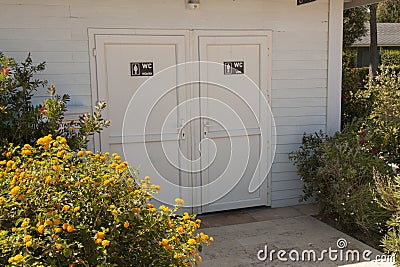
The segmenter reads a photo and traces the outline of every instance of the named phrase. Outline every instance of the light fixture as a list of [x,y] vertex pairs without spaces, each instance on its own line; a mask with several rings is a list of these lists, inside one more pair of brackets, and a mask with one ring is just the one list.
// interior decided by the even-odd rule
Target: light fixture
[[185,0],[187,1],[186,4],[186,8],[189,9],[198,9],[200,6],[200,0]]

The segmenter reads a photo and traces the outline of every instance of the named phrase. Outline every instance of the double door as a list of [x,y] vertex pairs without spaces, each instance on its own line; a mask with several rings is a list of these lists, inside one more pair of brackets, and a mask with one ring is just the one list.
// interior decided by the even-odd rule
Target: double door
[[[262,172],[263,154],[268,156],[271,123],[262,101],[269,101],[270,76],[271,36],[269,31],[159,31],[155,30],[131,31],[117,30],[111,31],[93,30],[91,44],[95,52],[92,63],[96,70],[92,75],[94,81],[93,100],[106,100],[108,106],[106,115],[111,121],[111,127],[100,134],[100,150],[120,153],[129,163],[138,168],[140,177],[149,176],[153,182],[161,186],[161,191],[155,196],[159,202],[173,204],[176,197],[184,198],[186,209],[192,212],[201,213],[269,204],[269,192],[270,182]],[[259,185],[250,190],[249,185],[254,182]]]

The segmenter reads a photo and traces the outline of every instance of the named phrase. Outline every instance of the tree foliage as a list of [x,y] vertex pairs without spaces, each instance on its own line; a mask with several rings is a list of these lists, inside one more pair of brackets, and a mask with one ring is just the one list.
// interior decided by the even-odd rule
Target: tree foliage
[[356,8],[348,9],[344,11],[343,26],[343,47],[346,48],[350,47],[354,42],[366,34],[367,30],[365,24],[368,20],[368,13],[365,7],[360,7]]
[[400,0],[388,0],[382,2],[378,4],[377,15],[377,22],[380,23],[400,23]]

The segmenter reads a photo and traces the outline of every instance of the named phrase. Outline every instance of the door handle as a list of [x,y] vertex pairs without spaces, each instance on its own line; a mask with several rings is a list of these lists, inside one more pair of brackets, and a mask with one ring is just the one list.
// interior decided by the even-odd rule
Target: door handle
[[177,132],[179,133],[181,141],[182,139],[183,141],[186,137],[186,134],[184,125],[184,121],[182,118],[181,123],[182,124],[178,127],[177,128]]
[[209,124],[203,124],[203,130],[204,136],[208,136],[207,135],[209,131],[209,127],[213,127],[215,125]]

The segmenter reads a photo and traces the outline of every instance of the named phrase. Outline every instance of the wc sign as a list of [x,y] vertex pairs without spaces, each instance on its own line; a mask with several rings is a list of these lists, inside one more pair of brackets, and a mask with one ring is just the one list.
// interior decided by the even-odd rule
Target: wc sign
[[131,62],[130,64],[131,76],[153,76],[154,72],[153,69],[153,62]]
[[244,74],[244,61],[227,61],[229,62],[224,62],[224,73],[225,75],[240,74]]

